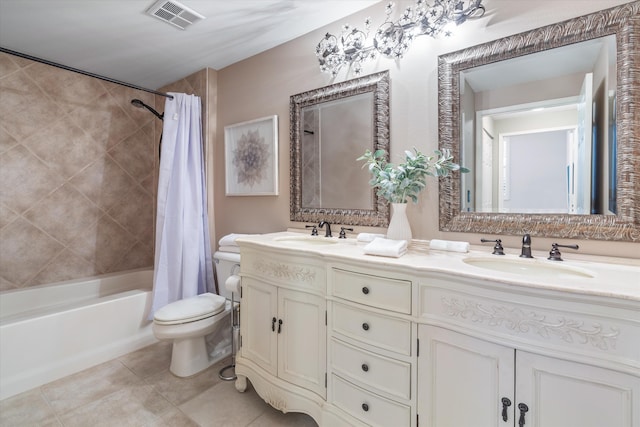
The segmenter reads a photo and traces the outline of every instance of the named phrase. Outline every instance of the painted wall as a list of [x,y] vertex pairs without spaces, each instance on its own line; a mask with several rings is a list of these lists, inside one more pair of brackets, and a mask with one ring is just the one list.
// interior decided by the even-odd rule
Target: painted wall
[[[381,24],[384,19],[386,2],[382,2],[341,21],[310,33],[292,41],[218,71],[218,133],[214,152],[215,220],[218,237],[230,232],[253,233],[277,231],[305,225],[289,222],[289,96],[353,77],[341,74],[333,81],[330,76],[320,73],[314,53],[315,46],[326,32],[339,33],[344,22],[361,27],[366,17],[372,17],[373,27]],[[414,146],[426,153],[438,148],[437,133],[437,57],[442,54],[627,2],[626,0],[540,0],[533,3],[509,0],[486,0],[487,14],[483,19],[469,22],[460,28],[455,38],[437,40],[426,37],[418,37],[405,57],[398,61],[379,59],[364,69],[365,75],[389,68],[391,80],[391,158],[397,160],[403,151]],[[224,126],[274,114],[279,115],[279,196],[253,197],[226,197],[224,190]],[[441,238],[479,242],[480,237],[493,237],[464,233],[446,233],[438,231],[438,205],[437,182],[433,178],[417,205],[411,205],[408,210],[414,238],[423,239]],[[569,241],[562,239],[562,243],[579,243],[581,253],[639,257],[638,245],[627,242]],[[545,238],[533,238],[533,249],[548,250],[555,239]],[[506,247],[519,248],[522,236],[499,236]],[[395,16],[414,1],[397,1]],[[354,160],[354,168],[360,166]]]
[[133,107],[129,102],[136,97],[153,106],[153,96],[147,93],[0,52],[0,290],[4,290],[153,266],[153,231],[156,187],[155,164],[159,134],[154,128],[156,118],[147,111]]

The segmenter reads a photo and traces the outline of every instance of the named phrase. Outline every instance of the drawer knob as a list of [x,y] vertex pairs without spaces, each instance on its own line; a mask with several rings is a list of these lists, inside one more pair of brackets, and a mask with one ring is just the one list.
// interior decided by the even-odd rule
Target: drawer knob
[[363,403],[362,406],[363,411],[367,412],[369,409],[369,405],[367,403]]
[[368,323],[363,323],[362,325],[362,329],[366,331],[370,330],[369,329],[369,327]]
[[362,288],[362,293],[366,295],[370,293],[368,292],[370,292],[368,286],[367,288],[366,286]]
[[361,367],[364,372],[368,372],[369,368],[367,364],[362,364],[362,366]]

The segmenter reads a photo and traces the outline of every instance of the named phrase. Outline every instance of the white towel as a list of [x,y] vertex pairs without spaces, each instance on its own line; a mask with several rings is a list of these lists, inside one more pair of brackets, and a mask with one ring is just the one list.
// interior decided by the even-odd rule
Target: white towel
[[218,250],[221,252],[238,253],[240,253],[240,248],[237,246],[220,246]]
[[249,234],[242,234],[232,233],[222,237],[219,241],[219,246],[237,246],[236,239],[242,237],[249,236]]
[[400,257],[406,253],[408,242],[405,240],[394,240],[377,237],[370,243],[364,247],[364,253],[370,255],[393,257]]
[[370,242],[374,240],[375,238],[379,237],[384,238],[385,236],[384,234],[368,233],[359,233],[357,237],[357,241],[362,242]]
[[430,241],[430,249],[455,252],[460,252],[465,253],[469,251],[470,244],[468,242],[458,241],[451,241],[434,239]]

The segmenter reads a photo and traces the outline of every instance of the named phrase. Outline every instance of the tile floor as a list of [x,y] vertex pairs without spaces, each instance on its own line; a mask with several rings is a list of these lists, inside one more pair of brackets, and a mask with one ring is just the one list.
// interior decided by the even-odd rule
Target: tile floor
[[44,426],[85,426],[184,427],[194,426],[237,427],[262,427],[277,426],[316,427],[316,423],[308,415],[296,413],[283,414],[264,402],[251,387],[244,393],[236,392],[233,381],[223,381],[218,378],[218,370],[230,362],[225,360],[195,376],[187,378],[174,377],[168,370],[171,353],[170,343],[160,342],[151,346],[4,400],[0,401],[0,427]]

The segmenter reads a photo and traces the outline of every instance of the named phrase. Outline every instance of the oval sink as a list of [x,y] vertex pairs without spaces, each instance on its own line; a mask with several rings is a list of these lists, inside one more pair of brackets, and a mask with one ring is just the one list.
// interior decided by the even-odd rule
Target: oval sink
[[555,264],[551,264],[555,261],[547,261],[506,259],[468,258],[463,260],[466,264],[484,269],[507,273],[512,273],[532,277],[574,277],[591,278],[595,277],[589,272],[578,268]]
[[328,245],[337,244],[338,242],[337,238],[333,238],[317,236],[282,236],[274,239],[274,241],[283,242],[288,244],[299,245]]

